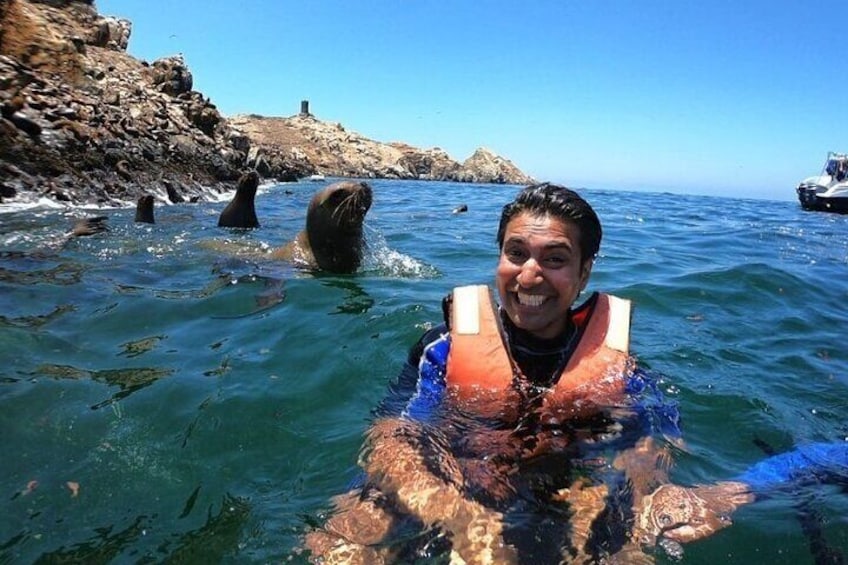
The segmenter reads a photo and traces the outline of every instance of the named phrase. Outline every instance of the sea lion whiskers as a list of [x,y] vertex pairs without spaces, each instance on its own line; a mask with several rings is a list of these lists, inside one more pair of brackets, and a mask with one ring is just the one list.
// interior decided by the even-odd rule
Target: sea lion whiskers
[[358,214],[362,214],[367,211],[368,205],[361,201],[365,200],[364,191],[358,190],[339,190],[330,198],[335,205],[330,217],[338,223],[344,221],[349,223],[352,218],[356,218]]
[[340,199],[338,205],[331,213],[331,217],[337,221],[343,218],[348,216],[351,210],[351,202],[356,199],[356,194],[348,194]]

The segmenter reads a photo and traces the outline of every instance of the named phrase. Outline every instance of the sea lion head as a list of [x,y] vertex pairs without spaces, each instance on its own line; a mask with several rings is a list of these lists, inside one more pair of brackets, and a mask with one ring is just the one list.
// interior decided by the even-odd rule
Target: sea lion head
[[342,273],[353,272],[359,267],[363,246],[363,223],[366,215],[372,204],[372,188],[365,182],[343,181],[328,186],[314,195],[308,209],[306,221],[306,233],[309,245],[318,267],[323,270]]
[[259,183],[259,174],[253,169],[240,177],[234,197],[220,215],[218,225],[220,227],[251,228],[260,227],[255,210],[255,197]]
[[307,230],[312,228],[328,230],[332,229],[336,233],[361,232],[363,220],[372,203],[372,189],[367,183],[363,182],[342,181],[328,186],[315,194],[310,203],[307,216]]
[[136,213],[134,222],[142,223],[155,223],[154,218],[154,200],[153,196],[149,194],[146,194],[139,197],[137,201]]

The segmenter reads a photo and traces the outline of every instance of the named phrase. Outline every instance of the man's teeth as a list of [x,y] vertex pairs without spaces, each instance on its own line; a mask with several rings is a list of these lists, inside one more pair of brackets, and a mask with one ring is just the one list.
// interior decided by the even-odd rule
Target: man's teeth
[[545,301],[546,297],[541,295],[526,294],[519,292],[517,294],[519,303],[522,305],[531,306],[539,306]]

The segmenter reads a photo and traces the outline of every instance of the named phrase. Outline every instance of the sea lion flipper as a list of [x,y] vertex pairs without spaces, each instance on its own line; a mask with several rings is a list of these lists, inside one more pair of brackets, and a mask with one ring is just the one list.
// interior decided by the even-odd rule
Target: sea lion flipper
[[303,230],[293,240],[278,248],[272,251],[270,255],[272,259],[285,261],[293,263],[297,265],[315,268],[317,264],[313,255],[312,255],[308,237]]

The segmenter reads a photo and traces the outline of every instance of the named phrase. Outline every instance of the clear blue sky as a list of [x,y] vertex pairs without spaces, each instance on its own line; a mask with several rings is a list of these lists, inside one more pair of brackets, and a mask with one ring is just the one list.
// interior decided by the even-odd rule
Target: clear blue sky
[[461,162],[479,146],[488,147],[539,180],[551,180],[578,187],[658,190],[785,200],[795,198],[794,187],[801,178],[819,173],[828,150],[848,151],[846,98],[848,91],[846,1],[646,0],[524,0],[520,1],[452,0],[244,0],[240,2],[200,0],[96,0],[99,13],[130,19],[133,25],[128,52],[147,61],[182,52],[193,75],[195,89],[207,95],[223,114],[254,113],[270,116],[296,115],[304,98],[316,116],[378,141],[403,141],[422,148],[439,146]]

